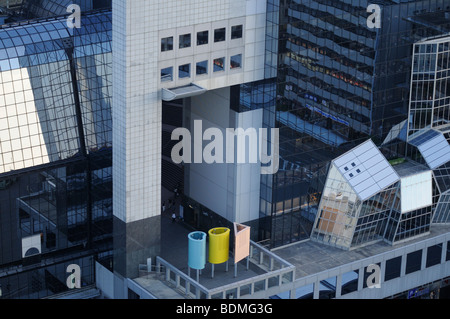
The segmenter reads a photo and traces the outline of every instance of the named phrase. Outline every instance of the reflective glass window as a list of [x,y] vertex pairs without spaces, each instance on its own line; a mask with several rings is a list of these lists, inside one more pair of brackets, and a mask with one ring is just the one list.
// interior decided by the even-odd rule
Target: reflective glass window
[[200,31],[202,32],[197,32],[197,45],[203,45],[208,44],[209,31]]
[[161,82],[173,81],[173,67],[169,67],[167,68],[161,69]]
[[225,58],[223,57],[221,58],[214,59],[213,64],[214,68],[213,69],[214,72],[224,71],[224,64]]
[[161,52],[169,51],[173,50],[173,37],[166,37],[161,39]]
[[221,28],[219,29],[215,29],[214,32],[214,42],[221,42],[226,40],[226,28]]
[[208,72],[208,62],[207,60],[205,61],[197,62],[196,65],[196,74],[199,75],[207,74]]
[[179,78],[189,78],[190,76],[190,69],[191,65],[189,64],[179,65]]
[[242,25],[238,25],[236,26],[232,26],[231,31],[231,39],[237,39],[242,38],[243,28],[243,26]]
[[191,34],[184,34],[179,36],[179,48],[187,48],[191,46]]

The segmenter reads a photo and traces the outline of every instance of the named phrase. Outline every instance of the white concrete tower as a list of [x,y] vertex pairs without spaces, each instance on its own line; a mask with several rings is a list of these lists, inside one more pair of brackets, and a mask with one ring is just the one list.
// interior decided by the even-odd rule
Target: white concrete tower
[[[139,263],[145,264],[148,257],[154,257],[159,251],[161,199],[161,157],[162,99],[176,95],[176,88],[190,86],[210,91],[257,80],[264,79],[265,20],[266,0],[113,0],[113,106],[113,194],[115,246],[115,269],[125,277],[136,276]],[[193,96],[188,94],[182,97]]]

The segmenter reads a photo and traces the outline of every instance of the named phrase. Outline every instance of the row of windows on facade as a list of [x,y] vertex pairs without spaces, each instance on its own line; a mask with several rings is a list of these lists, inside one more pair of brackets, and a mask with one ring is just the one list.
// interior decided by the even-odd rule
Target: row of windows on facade
[[[178,76],[180,79],[187,78],[191,78],[191,64],[190,63],[186,64],[178,66]],[[161,82],[173,81],[173,66],[161,69]],[[208,74],[208,60],[196,62],[196,75],[204,75]],[[221,57],[213,60],[213,72],[225,71],[225,57]],[[230,57],[230,69],[234,69],[241,68],[242,64],[242,54],[238,54]]]
[[[443,264],[450,261],[450,241],[447,241],[447,250],[444,250],[444,242],[400,256],[389,259],[383,264],[380,262],[376,263],[377,267],[384,268],[379,278],[379,283],[382,285],[387,282],[400,277],[438,265]],[[340,285],[336,276],[321,280],[319,283],[319,299],[325,299],[336,298],[337,291],[340,291],[340,295],[344,295],[361,290],[358,286],[359,276],[362,280],[362,289],[367,288],[370,283],[369,277],[373,271],[370,271],[366,265],[364,268],[352,270],[341,275]],[[297,299],[312,299],[314,291],[314,283],[298,288],[297,287],[296,296]],[[283,299],[287,297],[287,293],[283,293],[277,296]],[[413,298],[414,294],[410,294],[408,298]],[[422,255],[426,254],[424,259],[422,262]],[[402,263],[404,263],[404,270],[402,270]],[[417,293],[412,290],[411,292]]]
[[[161,38],[161,52],[172,51],[174,42],[173,36],[169,37]],[[179,35],[179,49],[191,47],[191,33]],[[209,31],[207,30],[205,31],[197,32],[197,46],[208,44],[209,40]],[[226,41],[226,28],[220,28],[214,30],[214,43]],[[238,25],[236,26],[232,26],[231,31],[231,39],[238,39],[242,38],[243,32],[243,25]]]

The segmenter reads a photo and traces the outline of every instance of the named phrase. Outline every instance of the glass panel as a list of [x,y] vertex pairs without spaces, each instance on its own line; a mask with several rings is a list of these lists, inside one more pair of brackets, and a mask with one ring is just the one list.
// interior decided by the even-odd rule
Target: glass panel
[[313,299],[314,289],[314,284],[309,284],[309,285],[301,287],[296,290],[296,298],[299,299]]
[[172,81],[173,79],[173,67],[169,67],[167,68],[161,69],[161,82]]
[[197,45],[203,45],[208,44],[209,31],[202,31],[197,33]]
[[240,68],[241,68],[242,59],[242,55],[240,53],[239,55],[231,56],[230,61],[231,66],[230,67],[231,69]]
[[179,66],[179,78],[189,78],[190,76],[190,64],[187,64]]
[[186,48],[191,46],[191,34],[184,34],[179,36],[179,48]]
[[406,274],[407,274],[420,270],[421,268],[422,250],[420,250],[408,254],[407,257],[406,270]]
[[224,71],[224,63],[225,59],[223,56],[222,58],[218,58],[213,60],[214,66],[213,71],[215,72]]
[[442,245],[443,244],[439,244],[427,248],[427,252],[426,267],[430,267],[441,263]]
[[242,38],[243,25],[239,25],[237,26],[233,26],[231,30],[231,39],[237,39]]
[[342,275],[341,290],[341,295],[344,295],[352,292],[357,291],[358,287],[359,270],[353,270],[355,271],[348,272]]
[[336,294],[336,284],[337,280],[336,277],[332,277],[325,280],[320,281],[319,299],[331,299],[335,298]]
[[402,257],[400,256],[386,261],[386,265],[385,276],[384,281],[387,281],[400,277],[401,271],[401,265]]
[[214,42],[220,42],[225,41],[226,37],[226,28],[222,28],[214,30]]
[[163,52],[173,50],[173,37],[168,37],[166,38],[162,38],[161,41],[161,51]]
[[202,61],[197,63],[196,64],[196,74],[198,75],[207,74],[208,72],[208,61]]

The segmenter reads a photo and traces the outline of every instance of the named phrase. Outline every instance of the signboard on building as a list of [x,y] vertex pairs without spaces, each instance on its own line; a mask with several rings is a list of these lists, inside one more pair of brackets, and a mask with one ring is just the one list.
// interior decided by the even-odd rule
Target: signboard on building
[[234,225],[235,242],[234,253],[234,262],[235,264],[239,262],[241,260],[249,256],[250,250],[250,227],[248,226],[236,223],[233,223]]

